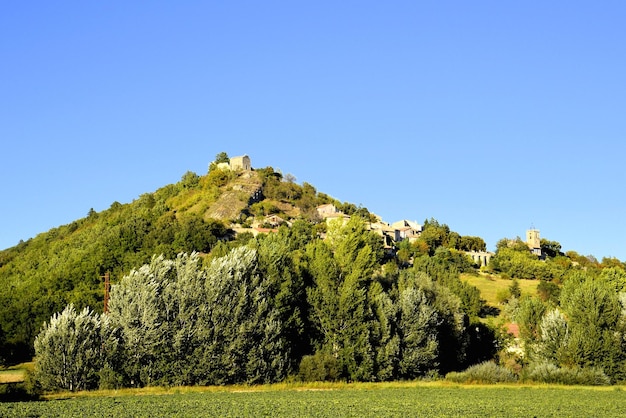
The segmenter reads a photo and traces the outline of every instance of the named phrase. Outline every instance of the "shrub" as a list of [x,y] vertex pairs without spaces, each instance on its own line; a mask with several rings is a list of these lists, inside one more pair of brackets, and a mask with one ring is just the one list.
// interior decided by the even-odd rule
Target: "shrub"
[[570,385],[592,385],[597,386],[610,384],[610,380],[601,369],[595,368],[582,368],[578,367],[572,368],[560,368],[550,363],[545,362],[531,365],[526,372],[525,379],[539,383],[546,383]]
[[41,388],[36,381],[30,371],[28,371],[24,382],[20,382],[0,384],[0,402],[12,402],[31,401],[38,400],[42,392]]
[[504,304],[508,302],[511,297],[511,293],[509,289],[505,289],[499,289],[496,293],[496,299],[499,304]]
[[479,383],[483,384],[506,383],[517,381],[517,376],[511,371],[505,367],[499,366],[492,362],[484,362],[473,366],[472,366],[462,372],[451,372],[446,375],[446,380],[458,383]]
[[299,376],[301,380],[309,382],[318,381],[336,381],[339,377],[340,373],[339,366],[337,359],[330,354],[318,352],[313,355],[304,356],[301,361],[299,369]]

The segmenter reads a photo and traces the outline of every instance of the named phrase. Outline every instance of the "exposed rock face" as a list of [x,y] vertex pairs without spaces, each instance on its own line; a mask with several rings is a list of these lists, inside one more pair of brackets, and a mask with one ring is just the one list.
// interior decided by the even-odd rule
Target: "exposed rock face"
[[242,173],[229,185],[229,189],[223,192],[216,202],[211,205],[205,213],[205,217],[220,219],[234,219],[238,217],[242,210],[250,204],[259,200],[262,192],[262,183],[257,173],[253,171],[247,171]]

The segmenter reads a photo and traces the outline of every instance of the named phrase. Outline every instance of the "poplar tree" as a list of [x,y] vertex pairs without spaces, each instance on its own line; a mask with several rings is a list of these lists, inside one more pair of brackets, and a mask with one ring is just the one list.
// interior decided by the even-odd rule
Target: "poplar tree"
[[98,384],[98,373],[102,364],[101,352],[100,319],[99,315],[87,308],[78,313],[71,303],[60,313],[54,314],[48,322],[44,324],[43,329],[35,339],[34,346],[37,360],[36,365],[36,378],[43,388],[49,390],[63,390],[76,391],[96,388]]
[[198,351],[201,357],[201,369],[204,375],[201,383],[210,384],[251,383],[266,383],[278,381],[285,377],[288,369],[289,361],[288,345],[285,340],[280,312],[274,305],[275,293],[269,280],[258,273],[257,251],[246,246],[233,249],[227,256],[213,260],[207,270],[207,278],[205,283],[206,303],[201,310],[203,327],[199,330],[202,344]]

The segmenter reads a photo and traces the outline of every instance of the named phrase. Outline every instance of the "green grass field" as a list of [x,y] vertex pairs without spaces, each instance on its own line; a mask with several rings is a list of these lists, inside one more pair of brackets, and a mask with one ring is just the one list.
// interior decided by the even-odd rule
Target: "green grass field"
[[74,395],[56,395],[53,400],[26,403],[22,402],[0,404],[0,417],[42,416],[51,417],[118,416],[149,417],[161,416],[190,417],[382,417],[390,416],[461,417],[617,417],[626,416],[626,392],[620,387],[602,388],[535,386],[462,386],[443,383],[394,383],[396,384],[310,385],[301,388],[285,386],[250,388],[243,387],[225,388],[200,388],[160,389],[144,391],[96,392]]
[[[485,274],[476,275],[464,274],[460,276],[462,280],[478,288],[481,294],[481,298],[485,300],[488,305],[495,307],[499,305],[497,298],[497,295],[499,291],[508,289],[512,284],[512,280],[508,279],[503,279],[494,275],[483,275]],[[522,295],[537,296],[537,287],[540,282],[539,280],[518,280],[522,294]]]

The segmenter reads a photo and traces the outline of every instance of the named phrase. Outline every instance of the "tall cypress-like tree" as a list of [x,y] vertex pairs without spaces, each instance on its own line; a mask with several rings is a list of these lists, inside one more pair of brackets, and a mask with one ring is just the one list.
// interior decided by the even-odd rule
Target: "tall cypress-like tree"
[[363,221],[354,216],[345,226],[341,220],[330,223],[326,241],[312,242],[307,251],[309,262],[309,271],[315,283],[308,291],[308,299],[311,306],[312,321],[316,323],[323,338],[321,350],[329,353],[337,359],[344,377],[351,380],[372,380],[375,375],[375,351],[372,345],[374,316],[368,298],[368,290],[376,263],[376,255],[370,245],[364,230]]

